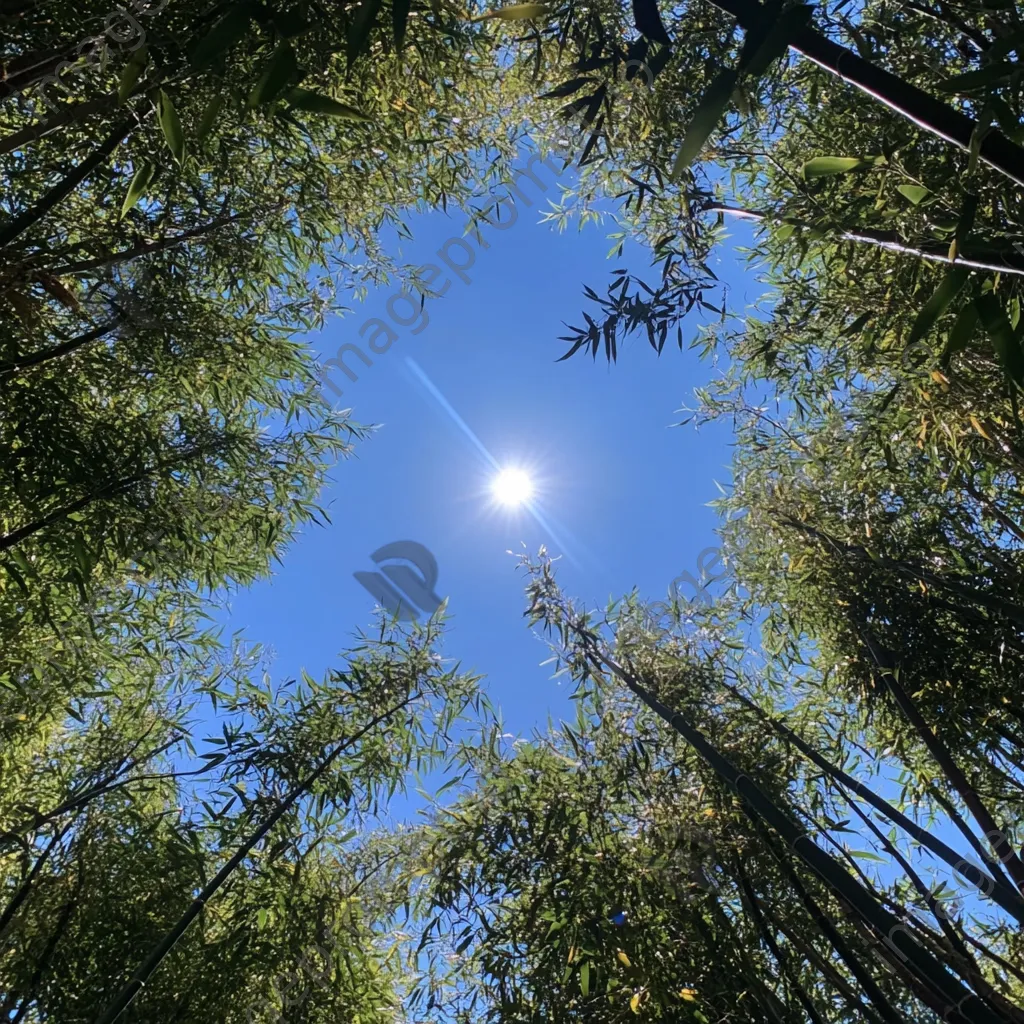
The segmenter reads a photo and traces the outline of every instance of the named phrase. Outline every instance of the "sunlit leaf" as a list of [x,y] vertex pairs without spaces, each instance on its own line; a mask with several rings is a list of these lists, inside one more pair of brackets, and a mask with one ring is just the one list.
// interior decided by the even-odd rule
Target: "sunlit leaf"
[[549,14],[550,9],[547,4],[539,3],[525,3],[510,6],[487,12],[472,19],[477,22],[495,19],[510,21],[527,20],[545,17]]

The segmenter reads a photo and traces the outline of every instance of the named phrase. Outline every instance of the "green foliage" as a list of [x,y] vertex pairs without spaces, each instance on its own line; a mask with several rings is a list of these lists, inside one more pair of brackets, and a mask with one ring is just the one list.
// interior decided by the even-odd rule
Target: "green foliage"
[[[406,639],[383,631],[349,654],[346,666],[319,682],[307,678],[275,686],[258,672],[251,654],[236,661],[232,683],[225,663],[189,701],[159,681],[129,703],[102,693],[80,706],[81,726],[52,729],[6,778],[0,840],[1,930],[6,931],[3,965],[5,1012],[40,1019],[93,1021],[109,1004],[145,955],[189,909],[196,894],[241,850],[247,851],[219,890],[208,894],[201,914],[150,977],[123,1020],[159,1020],[210,1013],[225,1021],[274,1020],[281,1011],[318,1021],[343,1016],[373,1022],[390,1021],[401,996],[402,966],[377,945],[375,911],[361,890],[388,855],[364,829],[405,784],[413,767],[425,771],[448,757],[451,731],[463,713],[482,704],[474,679],[440,666],[434,625]],[[221,735],[192,739],[201,701],[216,706]],[[287,806],[286,793],[302,793]]]
[[[895,808],[877,796],[879,828],[854,797],[838,767],[856,751],[837,728],[843,713],[809,719],[801,708],[779,709],[770,681],[757,681],[725,644],[723,629],[693,635],[679,621],[667,630],[646,625],[642,607],[627,601],[601,620],[564,600],[543,561],[531,569],[531,618],[543,621],[556,635],[555,654],[576,681],[577,721],[506,747],[492,731],[463,754],[478,782],[436,816],[424,858],[432,881],[422,896],[429,921],[422,948],[457,961],[460,979],[483,978],[482,993],[454,982],[447,1013],[476,1012],[492,1020],[692,1020],[696,1021],[929,1020],[944,1007],[929,988],[960,978],[971,1019],[1014,1020],[1022,980],[1006,964],[994,975],[965,943],[1011,960],[1020,936],[1005,920],[996,930],[955,913],[924,884],[914,844],[881,829],[900,820]],[[803,761],[783,722],[815,738],[811,745],[834,749],[821,764]],[[872,932],[868,920],[895,906],[906,934]],[[894,971],[896,945],[909,957]],[[790,827],[803,835],[795,842],[781,841]],[[885,862],[885,872],[869,873],[870,862]],[[914,812],[926,821],[932,809],[923,805]],[[814,859],[833,868],[812,871]]]

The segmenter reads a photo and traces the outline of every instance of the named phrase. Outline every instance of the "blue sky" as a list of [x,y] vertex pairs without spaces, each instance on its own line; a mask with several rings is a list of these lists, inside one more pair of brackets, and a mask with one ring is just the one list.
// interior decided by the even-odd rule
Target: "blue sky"
[[[579,322],[585,282],[600,294],[613,266],[647,269],[649,256],[636,245],[611,264],[604,227],[559,233],[539,221],[541,204],[535,204],[513,227],[496,235],[444,297],[427,303],[428,325],[414,336],[409,328],[368,367],[349,359],[359,378],[351,383],[338,374],[339,407],[352,407],[355,419],[380,428],[334,471],[321,499],[334,521],[326,528],[311,527],[287,550],[274,576],[232,596],[224,622],[272,650],[271,672],[279,681],[305,670],[318,677],[342,662],[341,652],[374,623],[374,601],[352,574],[375,569],[370,553],[390,542],[413,539],[431,549],[439,564],[437,594],[448,598],[450,619],[444,653],[480,675],[509,732],[524,736],[553,718],[575,719],[565,678],[553,680],[548,648],[525,624],[523,582],[509,549],[535,553],[542,543],[563,556],[558,577],[569,595],[600,606],[636,587],[650,599],[663,599],[674,576],[697,571],[699,554],[715,544],[716,514],[707,505],[729,481],[731,433],[724,424],[710,428],[676,427],[680,410],[716,369],[690,352],[667,347],[659,359],[641,337],[626,345],[616,366],[580,354],[560,364],[562,321]],[[546,519],[561,542],[526,512],[496,508],[489,491],[494,470],[408,363],[411,359],[499,464],[526,467],[534,478]],[[414,219],[415,242],[391,247],[396,259],[429,263],[447,239],[463,235],[465,215],[436,213]],[[750,238],[741,224],[710,263],[729,288],[731,311],[752,305],[765,291],[732,248]],[[360,342],[359,328],[371,317],[384,317],[392,288],[384,288],[310,341],[322,361],[332,358],[341,344]],[[423,804],[412,795],[395,800],[390,812],[403,818]],[[955,847],[960,841],[946,822],[935,827]],[[895,783],[873,783],[895,798]],[[697,325],[691,322],[685,340],[695,338]],[[872,844],[854,837],[853,848]]]
[[[561,364],[563,321],[580,322],[584,283],[601,293],[614,265],[646,270],[648,254],[635,245],[613,263],[606,260],[608,226],[558,232],[539,220],[543,203],[535,202],[509,229],[487,235],[488,249],[477,247],[474,264],[445,294],[427,303],[429,324],[416,334],[396,327],[399,338],[368,367],[349,357],[356,382],[334,373],[343,394],[336,401],[362,423],[380,425],[374,436],[334,470],[321,500],[334,520],[327,528],[310,527],[287,551],[273,578],[232,596],[226,622],[274,651],[273,674],[280,679],[304,669],[318,677],[339,658],[358,628],[372,625],[374,601],[353,577],[354,571],[375,569],[370,553],[391,541],[414,540],[432,550],[439,564],[438,594],[449,598],[450,625],[444,653],[484,676],[491,699],[502,708],[507,729],[521,734],[569,712],[567,686],[552,679],[546,646],[525,627],[523,581],[508,550],[535,552],[542,543],[561,555],[559,581],[572,596],[601,605],[635,587],[652,598],[663,598],[673,576],[696,569],[698,554],[715,543],[715,515],[706,505],[729,479],[730,439],[727,428],[674,427],[693,392],[715,370],[692,352],[666,348],[660,360],[641,337],[628,344],[614,367],[580,354]],[[529,468],[550,530],[541,526],[527,511],[496,508],[489,491],[494,470],[414,371],[411,359],[498,462]],[[437,263],[436,250],[465,229],[465,214],[437,212],[413,219],[414,241],[389,248],[396,259]],[[392,288],[384,288],[310,340],[322,361],[332,358],[341,344],[358,343],[370,354],[357,331],[369,317],[384,317]],[[731,306],[755,300],[761,289],[727,248],[714,268],[730,284]],[[469,259],[457,246],[449,250],[458,263]]]

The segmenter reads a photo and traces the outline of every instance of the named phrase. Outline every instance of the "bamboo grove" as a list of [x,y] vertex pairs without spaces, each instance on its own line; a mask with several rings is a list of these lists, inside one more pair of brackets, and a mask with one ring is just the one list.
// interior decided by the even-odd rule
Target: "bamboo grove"
[[[820,4],[582,0],[469,10],[447,1],[158,2],[115,9],[96,0],[0,0],[0,879],[0,1008],[13,1022],[556,1022],[704,1024],[1019,1024],[1024,1021],[1024,671],[1022,346],[1024,21],[1008,0],[841,0]],[[322,398],[305,336],[384,279],[418,284],[379,241],[419,211],[461,204],[482,211],[523,146],[557,143],[568,125],[585,139],[573,185],[550,218],[561,225],[612,209],[613,238],[648,244],[653,270],[616,269],[605,291],[587,286],[584,321],[553,346],[555,358],[629,358],[629,344],[697,346],[716,368],[687,414],[690,426],[725,420],[735,433],[732,483],[719,503],[728,588],[709,609],[629,595],[597,611],[564,596],[544,555],[523,563],[528,625],[547,631],[557,666],[573,680],[577,719],[517,740],[503,733],[480,680],[443,657],[442,623],[366,636],[325,679],[274,680],[258,644],[211,629],[210,614],[225,593],[265,577],[298,531],[324,520],[316,499],[328,469],[371,433]],[[709,258],[739,224],[766,297],[746,310],[722,289]],[[422,826],[388,825],[388,802],[423,771],[447,775]],[[214,716],[220,732],[200,739],[196,725]]]

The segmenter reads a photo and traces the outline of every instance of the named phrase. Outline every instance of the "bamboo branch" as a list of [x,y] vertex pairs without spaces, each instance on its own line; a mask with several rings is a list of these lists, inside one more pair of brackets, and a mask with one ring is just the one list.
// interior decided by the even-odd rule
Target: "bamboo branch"
[[205,454],[209,454],[212,449],[200,446],[181,454],[176,454],[174,458],[164,460],[131,476],[110,482],[78,499],[63,506],[43,517],[0,537],[0,551],[5,551],[43,529],[65,519],[70,515],[87,507],[95,501],[113,497],[135,484],[151,478],[160,470],[181,465]]
[[927,723],[913,700],[896,678],[894,660],[891,654],[878,643],[867,630],[858,628],[862,639],[870,654],[886,688],[903,714],[983,830],[987,841],[1018,888],[1024,892],[1024,864],[1010,845],[1003,830],[998,827],[992,815],[949,751]]
[[114,100],[116,94],[110,93],[92,100],[71,105],[46,119],[18,130],[0,139],[0,155],[15,151],[34,141],[43,138],[62,127],[102,110]]
[[194,900],[187,911],[156,945],[128,983],[96,1020],[96,1024],[112,1024],[129,1006],[164,959],[202,911],[208,901],[221,887],[250,852],[288,811],[326,772],[341,754],[372,729],[406,707],[422,695],[417,691],[373,719],[350,738],[341,742],[306,779],[296,785],[267,818],[241,846]]
[[73,274],[126,262],[148,255],[169,249],[189,240],[215,231],[220,228],[249,216],[249,213],[240,213],[222,218],[158,241],[141,243],[128,249],[103,256],[64,265],[49,271],[55,276]]
[[[958,251],[955,259],[949,258],[949,246],[936,243],[920,246],[914,246],[902,241],[896,233],[879,231],[867,227],[856,230],[840,230],[835,235],[841,240],[870,245],[900,254],[935,262],[968,267],[989,272],[1024,276],[1024,258],[1010,252],[1003,254],[989,253],[984,259],[979,255],[972,255],[970,247]],[[793,218],[768,212],[721,205],[706,207],[703,212],[728,215],[750,220],[792,225],[801,228],[812,227]]]
[[61,829],[55,832],[47,846],[37,858],[32,868],[22,883],[0,915],[0,937],[4,934],[17,911],[28,896],[35,880],[55,849],[58,843],[74,824],[73,820]]
[[0,248],[6,247],[31,227],[41,220],[69,195],[94,171],[104,163],[121,143],[134,129],[137,123],[130,118],[120,122],[91,155],[80,163],[55,185],[32,207],[24,211],[0,229]]
[[88,344],[103,337],[122,322],[120,318],[115,320],[108,321],[77,337],[69,340],[53,348],[29,355],[7,363],[0,363],[0,376],[12,374],[29,367],[36,366],[67,355]]
[[812,1024],[824,1024],[815,1006],[797,978],[793,976],[788,961],[783,956],[775,937],[766,922],[758,904],[758,898],[748,877],[742,866],[742,860],[737,858],[734,864],[740,883],[741,891],[748,907],[748,911],[771,954],[795,990],[799,1001],[804,1008]]

